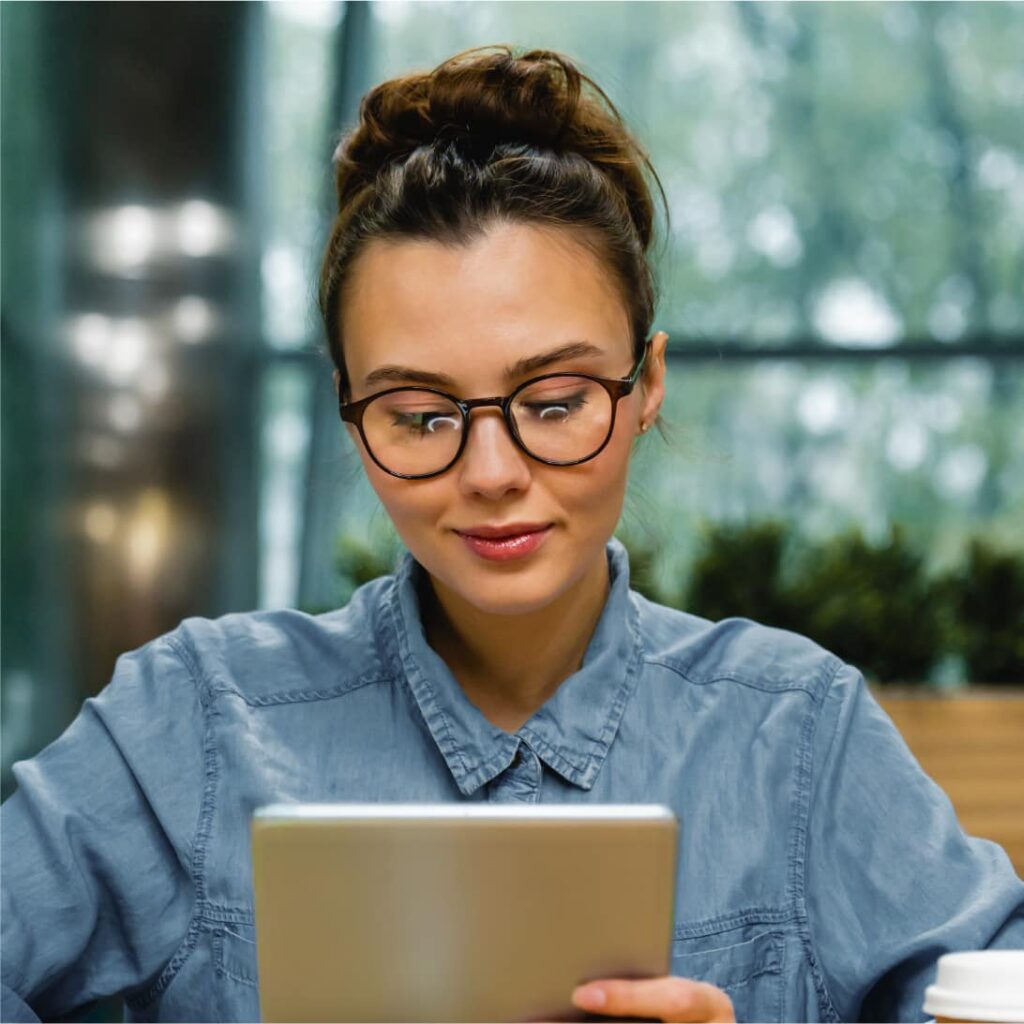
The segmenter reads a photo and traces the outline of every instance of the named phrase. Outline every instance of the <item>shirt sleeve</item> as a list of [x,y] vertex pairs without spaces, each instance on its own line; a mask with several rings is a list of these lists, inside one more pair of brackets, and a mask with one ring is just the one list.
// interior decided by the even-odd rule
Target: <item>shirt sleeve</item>
[[853,667],[842,665],[822,701],[812,747],[804,877],[804,890],[811,945],[825,992],[840,1020],[922,1021],[930,1016],[922,1010],[925,987],[933,981],[937,957],[949,951],[991,948],[1024,948],[1024,887],[1004,850],[998,844],[964,834],[947,795],[921,768],[894,725]]
[[164,637],[118,659],[111,683],[97,697],[88,699],[68,729],[36,757],[13,766],[18,787],[0,810],[2,853],[3,1020],[63,1017],[99,998],[120,994],[141,994],[155,984],[187,934],[195,897],[190,851],[200,815],[203,787],[203,712],[194,681],[170,638]]

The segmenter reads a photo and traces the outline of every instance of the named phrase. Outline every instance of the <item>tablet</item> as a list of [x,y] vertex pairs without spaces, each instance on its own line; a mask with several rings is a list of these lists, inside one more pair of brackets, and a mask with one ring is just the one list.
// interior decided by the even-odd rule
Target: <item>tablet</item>
[[678,824],[669,808],[654,805],[280,804],[257,809],[252,821],[255,914],[261,1012],[264,1021],[546,1021],[587,1019],[569,1000],[576,984],[602,977],[648,978],[668,974],[673,919]]

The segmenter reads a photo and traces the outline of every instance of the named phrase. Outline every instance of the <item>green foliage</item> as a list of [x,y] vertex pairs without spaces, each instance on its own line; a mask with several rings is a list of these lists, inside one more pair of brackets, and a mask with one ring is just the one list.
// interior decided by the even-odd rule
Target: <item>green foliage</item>
[[937,678],[951,659],[963,661],[968,680],[979,683],[1024,683],[1024,554],[1000,552],[980,540],[972,541],[962,568],[938,578],[927,573],[923,554],[911,545],[897,526],[883,543],[871,544],[856,529],[816,544],[797,545],[783,524],[770,522],[743,525],[716,525],[707,531],[704,549],[694,563],[685,604],[687,610],[714,620],[732,616],[742,616],[804,634],[863,670],[872,679],[887,682],[915,683]]
[[324,605],[307,603],[302,606],[302,610],[310,614],[319,614],[346,605],[357,588],[375,579],[392,572],[401,549],[401,542],[390,523],[373,522],[370,530],[348,531],[340,533],[336,540],[333,562],[338,581],[337,596],[335,600]]
[[665,585],[659,572],[662,546],[656,539],[647,534],[641,536],[640,531],[628,529],[621,526],[616,532],[616,536],[624,545],[628,553],[630,572],[630,588],[655,602],[672,607],[682,607],[682,593],[678,585]]
[[897,527],[882,545],[870,545],[857,530],[841,535],[805,553],[801,570],[788,589],[798,631],[809,636],[845,660],[857,665],[874,679],[890,682],[918,682],[927,678],[941,648],[941,607],[926,576],[923,557],[911,548]]
[[335,551],[335,563],[339,573],[350,592],[369,581],[392,572],[401,546],[399,538],[392,528],[379,528],[368,536],[345,533],[338,538]]
[[715,620],[732,616],[744,616],[766,624],[783,628],[794,628],[790,598],[783,580],[783,567],[787,536],[786,526],[774,520],[746,526],[715,524],[707,529],[704,549],[693,566],[686,607],[697,614]]
[[964,564],[938,582],[945,600],[946,628],[952,649],[964,659],[968,675],[972,682],[992,684],[1019,684],[1024,678],[1024,558],[995,548],[982,539],[974,539],[970,544]]

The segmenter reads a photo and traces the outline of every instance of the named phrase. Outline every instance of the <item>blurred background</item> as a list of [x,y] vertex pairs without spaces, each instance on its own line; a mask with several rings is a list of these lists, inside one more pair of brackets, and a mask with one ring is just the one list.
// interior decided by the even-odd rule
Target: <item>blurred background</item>
[[[636,455],[620,537],[630,547],[636,587],[658,600],[714,618],[740,614],[806,633],[862,668],[872,681],[931,693],[1020,694],[1024,661],[1024,5],[1004,3],[524,3],[391,1],[350,3],[6,3],[2,5],[2,769],[6,796],[12,761],[35,754],[110,677],[115,658],[193,616],[290,605],[314,611],[343,605],[356,585],[391,567],[398,543],[339,424],[314,300],[319,259],[332,212],[331,151],[369,85],[392,74],[430,67],[462,48],[496,42],[564,50],[605,88],[650,151],[672,208],[658,261],[661,291],[656,326],[671,334],[666,438],[648,434]],[[1005,811],[1022,788],[1007,759],[1021,731],[997,710],[979,726]]]

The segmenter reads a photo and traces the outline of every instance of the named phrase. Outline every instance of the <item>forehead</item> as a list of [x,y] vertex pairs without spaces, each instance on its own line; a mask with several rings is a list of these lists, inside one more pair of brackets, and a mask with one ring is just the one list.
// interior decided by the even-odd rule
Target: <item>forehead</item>
[[355,261],[340,313],[347,371],[355,384],[382,362],[445,372],[459,380],[490,378],[518,359],[572,340],[585,339],[606,350],[616,365],[631,352],[630,321],[614,280],[600,259],[567,230],[518,224],[496,224],[466,246],[453,246],[425,240],[373,241]]

